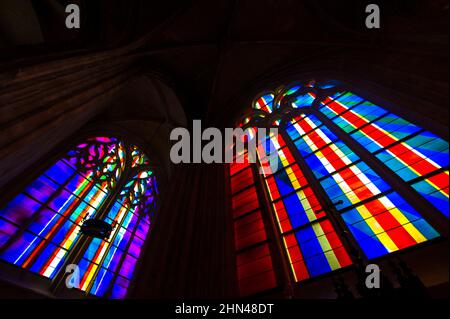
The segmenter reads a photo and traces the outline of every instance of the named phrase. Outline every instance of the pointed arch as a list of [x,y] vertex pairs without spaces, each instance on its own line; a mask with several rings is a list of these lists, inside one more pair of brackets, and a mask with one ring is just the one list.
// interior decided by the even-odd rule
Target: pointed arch
[[[290,84],[259,94],[237,125],[246,128],[278,126],[279,136],[267,136],[258,151],[258,166],[262,164],[262,159],[270,155],[268,149],[274,149],[279,168],[259,175],[257,169],[249,164],[231,163],[229,172],[232,198],[232,210],[235,229],[238,280],[242,295],[250,295],[285,285],[299,284],[314,277],[325,276],[335,271],[355,264],[359,264],[430,241],[448,233],[448,222],[449,146],[446,140],[413,123],[405,117],[373,103],[349,90],[345,85],[333,80],[310,80]],[[259,116],[262,110],[266,116]]]
[[0,260],[6,262],[46,278],[48,293],[56,295],[64,288],[67,275],[64,269],[71,264],[78,266],[80,277],[78,289],[89,295],[112,298],[125,298],[131,282],[142,248],[148,236],[151,223],[158,207],[158,189],[155,169],[149,157],[137,146],[124,139],[110,136],[93,136],[73,147],[26,187],[0,210]]

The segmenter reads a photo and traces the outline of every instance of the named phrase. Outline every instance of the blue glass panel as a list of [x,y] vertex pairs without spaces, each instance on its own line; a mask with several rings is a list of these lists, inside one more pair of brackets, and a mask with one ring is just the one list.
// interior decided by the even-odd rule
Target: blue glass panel
[[13,199],[9,204],[0,211],[0,216],[19,225],[21,225],[29,219],[42,205],[24,194],[20,194]]
[[70,167],[62,160],[60,160],[46,171],[45,174],[46,175],[56,182],[61,185],[65,183],[74,172],[74,170]]
[[34,198],[41,202],[46,202],[49,197],[55,192],[58,187],[58,185],[49,180],[46,176],[41,176],[33,182],[30,186],[25,189],[25,192]]
[[37,237],[29,232],[24,232],[21,236],[14,241],[14,243],[9,246],[1,253],[0,257],[4,260],[17,265],[21,265],[30,255],[36,247],[40,244],[41,240]]
[[104,268],[100,268],[100,269],[94,281],[90,292],[95,295],[100,297],[104,297],[113,279],[114,275],[112,272],[108,271]]

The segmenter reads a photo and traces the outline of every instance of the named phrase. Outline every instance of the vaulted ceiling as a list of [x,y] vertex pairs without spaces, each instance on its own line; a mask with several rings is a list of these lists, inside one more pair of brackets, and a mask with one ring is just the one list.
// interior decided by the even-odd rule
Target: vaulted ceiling
[[52,33],[52,22],[48,15],[41,16],[44,3],[58,2],[61,6],[69,2],[64,0],[31,1],[37,13],[46,42],[32,48],[27,48],[17,55],[15,50],[6,50],[8,58],[58,52],[81,54],[129,46],[133,47],[124,54],[137,56],[149,72],[158,73],[173,87],[179,96],[189,118],[208,118],[214,121],[225,115],[234,115],[249,102],[253,94],[284,72],[312,72],[322,70],[338,70],[377,80],[390,78],[389,86],[396,90],[406,90],[403,81],[424,81],[427,91],[416,93],[425,100],[434,99],[434,103],[445,103],[448,98],[447,90],[448,40],[448,0],[383,0],[375,1],[381,7],[381,30],[370,30],[365,27],[366,5],[374,1],[356,0],[337,1],[333,0],[199,0],[182,1],[178,0],[157,1],[139,0],[103,0],[93,1],[77,0],[85,14],[85,27],[78,37],[70,37],[62,31]]
[[[166,20],[164,24],[147,33],[146,43],[136,50],[145,58],[145,62],[151,70],[159,70],[170,78],[183,100],[188,116],[198,118],[222,115],[221,110],[233,114],[243,107],[240,97],[245,96],[252,98],[251,94],[264,87],[266,81],[283,69],[300,67],[306,70],[329,68],[348,68],[348,72],[354,72],[358,63],[365,66],[361,73],[371,68],[384,67],[407,74],[414,73],[440,84],[447,81],[446,68],[448,56],[447,36],[448,12],[447,1],[376,1],[380,5],[382,29],[376,31],[365,28],[365,8],[369,1],[288,0],[284,1],[272,0],[229,0],[207,1],[194,1]],[[417,52],[424,58],[419,64],[417,58],[407,59],[410,50]]]

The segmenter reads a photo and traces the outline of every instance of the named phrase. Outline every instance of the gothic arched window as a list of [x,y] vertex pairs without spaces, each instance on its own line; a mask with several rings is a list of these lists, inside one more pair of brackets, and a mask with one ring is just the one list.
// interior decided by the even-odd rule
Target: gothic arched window
[[[331,81],[321,82],[310,81],[303,84],[284,87],[263,93],[254,100],[252,108],[238,121],[237,126],[250,130],[250,138],[255,136],[258,128],[278,127],[278,136],[268,134],[257,152],[257,165],[234,163],[230,165],[230,178],[237,259],[237,272],[241,295],[248,295],[274,288],[285,280],[276,269],[285,268],[291,282],[299,282],[323,275],[356,263],[356,259],[368,261],[440,237],[429,217],[444,214],[448,219],[449,201],[449,145],[447,141],[380,106],[374,104]],[[278,168],[259,174],[258,166],[270,155],[267,143],[271,143],[278,161]]]
[[144,243],[147,237],[152,219],[156,210],[158,191],[154,172],[149,159],[139,148],[114,137],[95,137],[87,139],[67,153],[0,210],[0,259],[45,277],[47,277],[53,293],[66,283],[67,276],[66,271],[67,265],[78,265],[79,283],[73,278],[72,285],[87,293],[101,297],[118,298],[125,297]]

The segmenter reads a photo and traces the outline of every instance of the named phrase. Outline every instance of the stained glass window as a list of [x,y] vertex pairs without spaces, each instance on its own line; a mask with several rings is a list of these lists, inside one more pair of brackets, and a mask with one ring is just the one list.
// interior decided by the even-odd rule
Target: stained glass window
[[448,199],[449,195],[449,174],[448,170],[449,160],[449,146],[448,142],[432,133],[423,129],[400,117],[349,92],[337,92],[334,97],[330,96],[320,103],[320,111],[346,132],[357,142],[383,162],[394,173],[406,182],[410,182],[418,193],[430,202],[443,214],[448,217],[449,213]]
[[257,186],[254,179],[254,172],[248,161],[248,154],[244,153],[244,163],[233,163],[230,167],[232,202],[232,214],[234,225],[235,240],[237,252],[237,273],[240,290],[244,295],[254,294],[261,290],[267,290],[276,287],[276,279],[273,262],[270,251],[270,240],[267,235],[264,224],[263,215],[257,193]]
[[[48,169],[0,210],[0,259],[45,277],[54,282],[63,281],[67,264],[74,264],[78,266],[80,275],[79,289],[87,293],[101,297],[120,298],[125,297],[144,243],[147,238],[151,221],[156,210],[158,192],[156,180],[148,158],[139,148],[112,137],[93,137],[78,145]],[[106,238],[85,235],[80,228],[87,220],[101,220],[111,227],[111,231]]]
[[[247,129],[278,127],[278,135],[258,136],[257,166],[264,166],[268,158],[274,156],[278,162],[275,170],[268,166],[261,176],[251,164],[231,164],[230,169],[233,209],[235,224],[236,247],[239,272],[242,253],[253,256],[242,249],[241,233],[253,243],[257,240],[271,244],[272,250],[265,249],[265,260],[280,260],[290,266],[288,280],[299,283],[349,266],[362,259],[371,260],[431,240],[440,236],[431,223],[429,216],[443,214],[448,217],[449,153],[448,141],[396,114],[346,90],[343,85],[335,81],[310,81],[265,92],[255,99],[253,105],[235,125]],[[276,287],[276,282],[250,290],[241,288],[241,294],[247,295]],[[399,183],[391,183],[386,180],[387,171],[398,176]],[[265,272],[275,271],[275,277],[280,278],[276,268],[266,263]],[[243,203],[245,215],[236,214],[237,203]],[[247,277],[258,276],[260,270],[246,272]],[[411,196],[405,196],[405,192],[416,192]],[[430,209],[422,209],[424,201]],[[244,258],[250,261],[261,256]]]

